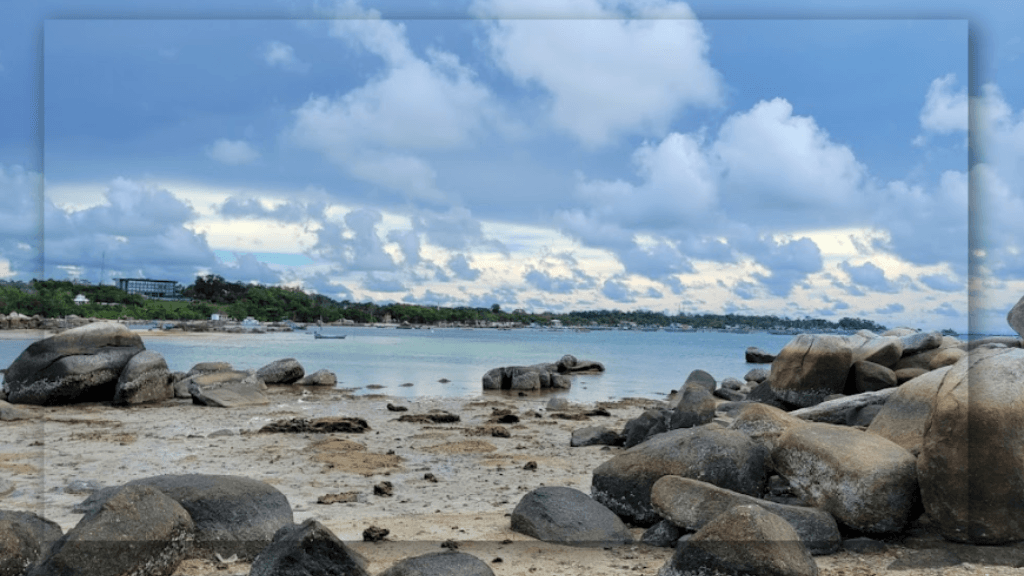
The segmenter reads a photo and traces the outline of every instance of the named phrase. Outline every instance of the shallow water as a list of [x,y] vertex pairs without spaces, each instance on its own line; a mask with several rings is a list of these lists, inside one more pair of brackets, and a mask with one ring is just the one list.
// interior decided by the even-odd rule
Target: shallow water
[[[776,354],[793,336],[762,333],[599,331],[586,332],[534,330],[453,329],[405,330],[358,327],[325,327],[324,334],[346,334],[346,339],[315,339],[310,331],[260,334],[146,337],[146,331],[140,332],[147,348],[163,354],[172,371],[186,371],[198,362],[225,361],[237,369],[256,369],[276,359],[296,358],[308,373],[325,368],[337,374],[340,388],[357,388],[356,394],[378,393],[403,398],[430,397],[474,398],[484,396],[480,379],[487,370],[500,366],[555,362],[564,354],[604,363],[606,370],[603,374],[574,376],[572,390],[551,393],[582,403],[629,397],[660,398],[683,383],[691,370],[704,369],[720,381],[727,377],[740,378],[754,366],[743,361],[746,347],[755,346]],[[0,340],[0,366],[8,366],[31,341],[25,340]],[[374,384],[385,387],[381,389],[365,388]],[[501,392],[487,392],[500,397]]]

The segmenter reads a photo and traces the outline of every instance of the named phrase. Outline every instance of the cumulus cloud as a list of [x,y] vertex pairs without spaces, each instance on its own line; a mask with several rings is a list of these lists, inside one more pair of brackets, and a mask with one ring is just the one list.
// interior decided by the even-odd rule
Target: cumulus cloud
[[310,253],[322,259],[338,263],[347,271],[393,271],[397,269],[397,264],[389,253],[385,250],[383,241],[378,234],[377,227],[383,220],[382,213],[373,209],[357,209],[349,212],[343,217],[344,226],[335,221],[324,221],[316,232],[317,240]]
[[249,143],[243,140],[238,140],[218,139],[211,145],[206,148],[206,153],[209,158],[222,163],[232,165],[239,165],[248,164],[253,162],[260,157],[259,152],[254,149]]
[[787,297],[796,285],[804,281],[808,275],[821,271],[823,263],[820,250],[816,243],[807,237],[786,241],[764,240],[757,244],[755,249],[751,250],[757,262],[769,270],[769,274],[755,273],[754,277],[767,287],[772,294],[781,297]]
[[966,88],[953,92],[956,81],[956,75],[951,73],[943,77],[933,80],[925,97],[925,103],[920,114],[920,122],[923,129],[927,131],[941,133],[949,133],[968,130],[968,97]]
[[470,261],[464,254],[456,254],[449,259],[447,263],[448,268],[454,273],[456,277],[463,280],[474,281],[478,279],[481,273],[478,269],[472,268]]
[[362,282],[364,289],[375,292],[386,292],[390,293],[399,292],[406,292],[407,288],[399,279],[389,275],[379,275],[374,272],[368,272]]
[[561,294],[568,294],[573,292],[576,287],[576,283],[572,278],[560,277],[549,274],[543,271],[532,268],[524,275],[524,280],[531,286],[539,290],[550,293]]
[[[319,294],[341,300],[351,300],[353,297],[351,290],[343,284],[334,280],[329,273],[322,272],[317,272],[303,279],[303,285],[307,288],[314,291]],[[340,274],[340,271],[335,272]]]
[[420,252],[421,246],[419,234],[412,230],[393,230],[389,232],[387,237],[388,241],[398,244],[404,259],[403,264],[410,267],[418,265],[422,259]]
[[232,279],[237,282],[248,283],[255,283],[267,285],[281,284],[282,278],[281,274],[249,253],[241,254],[234,254],[236,260],[234,264],[226,265],[222,264],[217,269],[217,273],[223,277]]
[[[17,279],[28,279],[41,276],[43,264],[40,239],[43,229],[43,214],[42,175],[17,165],[7,166],[0,164],[0,195],[4,200],[0,204],[0,218],[5,223],[0,228],[0,262],[6,260],[9,270],[6,274]],[[46,203],[53,210],[52,204],[46,199]]]
[[927,265],[949,263],[958,275],[967,275],[968,225],[968,177],[966,173],[954,171],[945,171],[936,185],[913,185],[902,182],[891,182],[884,188],[876,219],[876,225],[888,231],[888,241],[883,243],[884,247],[898,254],[902,258],[914,264]]
[[112,182],[105,193],[106,203],[74,212],[68,212],[49,203],[46,210],[46,265],[48,274],[55,267],[80,267],[97,271],[104,268],[111,273],[143,275],[147,277],[183,280],[192,278],[198,268],[212,268],[218,263],[203,234],[194,233],[187,225],[198,216],[191,207],[177,198],[168,190],[119,178]]
[[[494,60],[513,78],[523,84],[539,86],[550,98],[548,113],[553,124],[588,146],[603,145],[621,134],[663,134],[671,120],[687,107],[719,105],[722,93],[722,80],[707,60],[708,39],[701,25],[684,3],[658,1],[633,4],[634,15],[593,0],[583,0],[561,5],[548,3],[540,9],[545,18],[497,20],[487,27]],[[483,17],[537,11],[538,5],[510,0],[485,0],[474,3],[474,12]],[[576,19],[550,19],[561,10]]]
[[467,146],[497,112],[492,96],[485,86],[477,82],[472,71],[461,64],[455,55],[437,50],[428,50],[425,59],[418,56],[409,45],[403,24],[379,19],[377,11],[365,11],[362,18],[336,20],[331,23],[331,34],[381,58],[385,69],[364,85],[336,98],[314,95],[295,111],[290,136],[298,144],[320,152],[354,177],[400,193],[408,197],[438,202],[446,197],[436,186],[436,173],[429,163],[418,154],[425,151],[445,150]]
[[295,200],[275,203],[271,203],[255,198],[242,198],[235,195],[227,199],[218,208],[221,215],[231,218],[245,218],[268,219],[288,223],[298,223],[306,221],[313,217],[322,215],[325,207],[323,204],[310,204]]
[[462,250],[472,248],[483,248],[488,247],[507,254],[508,250],[501,242],[495,239],[485,237],[480,221],[474,217],[470,211],[463,207],[455,206],[444,212],[437,212],[430,210],[421,210],[413,219],[413,229],[424,236],[429,243],[451,250]]
[[635,301],[635,295],[631,289],[622,281],[614,278],[609,278],[603,284],[601,291],[603,295],[611,300],[622,303],[629,303]]
[[886,278],[883,270],[875,264],[868,262],[858,266],[852,264],[848,261],[844,261],[839,264],[839,268],[848,274],[853,283],[872,291],[886,293],[895,293],[898,289],[893,282]]
[[920,277],[920,281],[928,287],[934,290],[948,292],[965,292],[967,288],[967,284],[963,282],[944,274],[936,274],[932,275],[925,275]]
[[289,72],[304,73],[309,70],[310,64],[303,62],[297,58],[293,47],[285,43],[278,41],[270,41],[265,47],[263,54],[264,61],[271,67],[276,67]]
[[876,314],[884,315],[888,315],[901,313],[905,311],[905,307],[901,304],[897,303],[893,303],[884,307],[878,308],[875,311]]

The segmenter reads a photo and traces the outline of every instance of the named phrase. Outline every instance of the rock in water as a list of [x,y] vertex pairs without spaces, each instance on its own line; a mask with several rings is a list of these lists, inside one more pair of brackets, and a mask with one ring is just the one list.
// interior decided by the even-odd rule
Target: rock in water
[[53,405],[93,401],[108,401],[112,399],[119,376],[131,358],[145,349],[141,338],[120,323],[99,322],[72,329],[38,341],[28,346],[9,367],[5,375],[5,385],[9,392],[8,402],[44,405]]
[[195,526],[187,511],[175,501],[153,487],[135,485],[120,487],[98,508],[86,514],[73,529],[55,544],[49,555],[29,572],[29,576],[47,576],[57,574],[68,576],[120,576],[126,574],[143,574],[155,576],[171,576],[190,551],[195,533]]
[[330,530],[314,519],[309,519],[300,525],[285,526],[276,533],[272,543],[258,555],[252,565],[248,576],[318,576],[332,574],[343,574],[347,576],[368,576],[366,569],[367,562],[361,555],[352,550],[336,537]]
[[769,353],[757,347],[748,347],[745,352],[745,361],[748,363],[770,363],[774,361],[775,355]]
[[633,542],[632,536],[620,519],[609,509],[578,490],[567,487],[540,487],[526,494],[512,512],[511,521],[511,530],[548,542],[571,544],[603,546]]
[[780,436],[770,458],[777,472],[788,480],[794,492],[809,504],[832,514],[840,522],[859,531],[878,533],[897,532],[905,526],[918,493],[918,485],[914,457],[900,446],[879,436],[844,426],[816,423],[793,427]]
[[801,407],[811,406],[820,402],[829,395],[841,393],[845,386],[849,370],[852,364],[852,352],[848,341],[842,337],[829,335],[811,335],[803,334],[790,341],[780,352],[772,364],[770,382],[771,390],[778,398]]
[[1024,389],[1021,385],[1021,376],[1024,372],[1024,350],[1017,348],[979,348],[952,366],[942,379],[931,414],[924,427],[922,446],[917,466],[924,508],[946,539],[981,544],[997,544],[1024,539],[1024,428]]
[[741,505],[722,513],[687,540],[681,542],[672,558],[658,571],[658,576],[710,575],[751,576],[818,576],[817,565],[791,525],[778,516],[757,506]]

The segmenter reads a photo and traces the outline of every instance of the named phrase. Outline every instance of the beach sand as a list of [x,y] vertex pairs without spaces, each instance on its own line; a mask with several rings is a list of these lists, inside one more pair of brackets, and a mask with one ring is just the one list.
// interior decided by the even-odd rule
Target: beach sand
[[[616,430],[657,401],[633,399],[601,404],[612,416],[575,420],[553,418],[544,408],[549,396],[520,397],[497,393],[477,399],[408,400],[379,395],[352,395],[351,391],[270,387],[271,405],[232,409],[198,406],[185,399],[129,408],[90,404],[56,407],[17,406],[33,415],[34,419],[0,423],[4,439],[0,453],[0,504],[1,508],[33,511],[60,524],[66,533],[82,517],[71,509],[88,495],[76,486],[84,481],[107,486],[158,474],[200,473],[241,475],[271,483],[287,496],[298,522],[315,517],[369,560],[369,573],[377,574],[403,558],[442,550],[441,542],[455,540],[459,550],[480,557],[498,576],[656,574],[673,551],[639,544],[610,549],[578,548],[544,543],[510,530],[510,514],[523,495],[539,486],[569,486],[589,494],[592,470],[623,449],[606,447],[569,448],[572,430],[598,424]],[[921,535],[878,554],[841,553],[816,558],[822,575],[845,576],[893,573],[908,575],[1024,574],[1024,569],[983,564],[986,558],[1020,550],[962,547]],[[371,430],[357,434],[256,433],[264,425],[280,418],[344,416],[366,418]],[[175,575],[248,575],[248,563],[187,560]],[[447,424],[397,422],[401,414],[422,414],[438,409],[460,415],[461,421]],[[385,542],[362,542],[362,532],[371,525],[391,531]],[[520,423],[491,423],[495,408],[520,416]],[[384,480],[393,483],[393,496],[375,496],[373,487]],[[509,438],[490,435],[494,425],[506,428]],[[347,502],[320,504],[317,499],[330,495]],[[401,413],[387,410],[388,403],[410,409]],[[523,469],[528,462],[536,462],[536,470]],[[634,528],[637,541],[644,530]]]

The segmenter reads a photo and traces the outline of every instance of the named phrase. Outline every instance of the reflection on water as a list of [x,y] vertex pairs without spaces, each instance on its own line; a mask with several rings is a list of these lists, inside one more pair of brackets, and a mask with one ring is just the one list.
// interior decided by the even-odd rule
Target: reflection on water
[[[248,335],[156,336],[147,338],[145,331],[140,332],[147,348],[163,354],[172,371],[186,371],[200,361],[227,361],[236,369],[256,369],[278,358],[297,358],[308,374],[324,368],[337,374],[339,388],[358,388],[357,394],[382,393],[398,398],[437,397],[471,398],[484,396],[480,378],[493,367],[557,361],[564,353],[605,364],[606,373],[574,376],[572,389],[546,393],[582,403],[626,397],[660,398],[680,386],[693,369],[707,370],[719,381],[727,377],[741,378],[752,366],[744,362],[744,350],[753,345],[775,354],[793,337],[763,333],[739,334],[707,332],[674,333],[670,332],[596,331],[586,333],[522,329],[506,331],[479,329],[390,330],[358,327],[324,327],[323,334],[346,334],[346,339],[315,339],[308,331]],[[0,366],[9,365],[31,341],[0,341]],[[487,397],[498,397],[509,392],[488,392]],[[383,390],[366,389],[369,384],[383,385]]]

